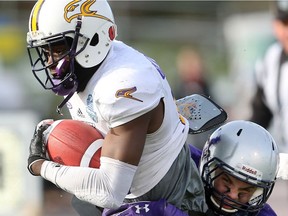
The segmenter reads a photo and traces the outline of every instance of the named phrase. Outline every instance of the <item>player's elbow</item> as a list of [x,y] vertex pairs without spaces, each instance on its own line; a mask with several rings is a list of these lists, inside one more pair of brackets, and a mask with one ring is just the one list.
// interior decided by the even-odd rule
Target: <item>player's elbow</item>
[[117,160],[105,157],[100,157],[101,165],[99,169],[93,170],[87,176],[87,178],[83,179],[82,183],[80,188],[74,190],[74,194],[80,199],[88,202],[100,207],[105,208],[114,209],[120,207],[131,186],[137,167]]
[[105,193],[101,194],[98,193],[96,197],[95,194],[87,194],[83,195],[79,194],[75,194],[75,196],[81,200],[88,202],[96,206],[104,208],[113,209],[119,208],[123,202],[125,196],[122,197],[124,198],[120,198],[118,194],[117,198],[114,197],[110,194]]

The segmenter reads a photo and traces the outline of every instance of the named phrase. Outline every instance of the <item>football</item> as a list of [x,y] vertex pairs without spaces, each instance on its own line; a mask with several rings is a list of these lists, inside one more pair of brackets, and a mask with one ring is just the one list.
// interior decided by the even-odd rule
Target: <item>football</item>
[[46,146],[47,157],[51,160],[58,163],[65,165],[74,166],[80,166],[98,168],[100,167],[100,163],[101,149],[103,141],[103,137],[101,133],[95,128],[87,123],[81,121],[69,119],[61,119],[53,122],[47,131],[48,131],[44,138]]

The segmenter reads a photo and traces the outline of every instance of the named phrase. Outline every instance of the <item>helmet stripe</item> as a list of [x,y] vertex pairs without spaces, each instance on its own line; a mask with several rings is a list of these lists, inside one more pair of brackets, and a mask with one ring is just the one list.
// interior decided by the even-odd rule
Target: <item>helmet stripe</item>
[[38,22],[39,12],[45,0],[38,0],[38,1],[35,6],[33,10],[32,16],[31,19],[31,30],[34,31],[38,30]]

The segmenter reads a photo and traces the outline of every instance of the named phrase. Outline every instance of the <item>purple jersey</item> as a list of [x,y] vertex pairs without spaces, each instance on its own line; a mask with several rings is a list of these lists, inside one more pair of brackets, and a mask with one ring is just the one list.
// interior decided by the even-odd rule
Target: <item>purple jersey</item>
[[134,216],[145,216],[155,216],[155,215],[159,216],[164,215],[183,216],[187,216],[189,215],[185,213],[179,209],[172,205],[163,200],[164,199],[157,201],[142,201],[134,203],[130,203],[124,204],[119,208],[115,210],[107,210],[105,209],[102,215],[105,216]]

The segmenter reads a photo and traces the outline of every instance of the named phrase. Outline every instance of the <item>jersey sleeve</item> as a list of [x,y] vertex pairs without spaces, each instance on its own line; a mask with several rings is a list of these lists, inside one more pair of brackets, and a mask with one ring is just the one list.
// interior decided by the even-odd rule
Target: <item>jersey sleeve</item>
[[116,70],[102,78],[95,91],[96,97],[95,104],[101,117],[108,123],[110,128],[112,128],[126,123],[150,111],[156,107],[163,96],[161,79],[157,75],[157,71],[152,67],[145,67],[140,70],[132,67],[133,68],[123,68]]

